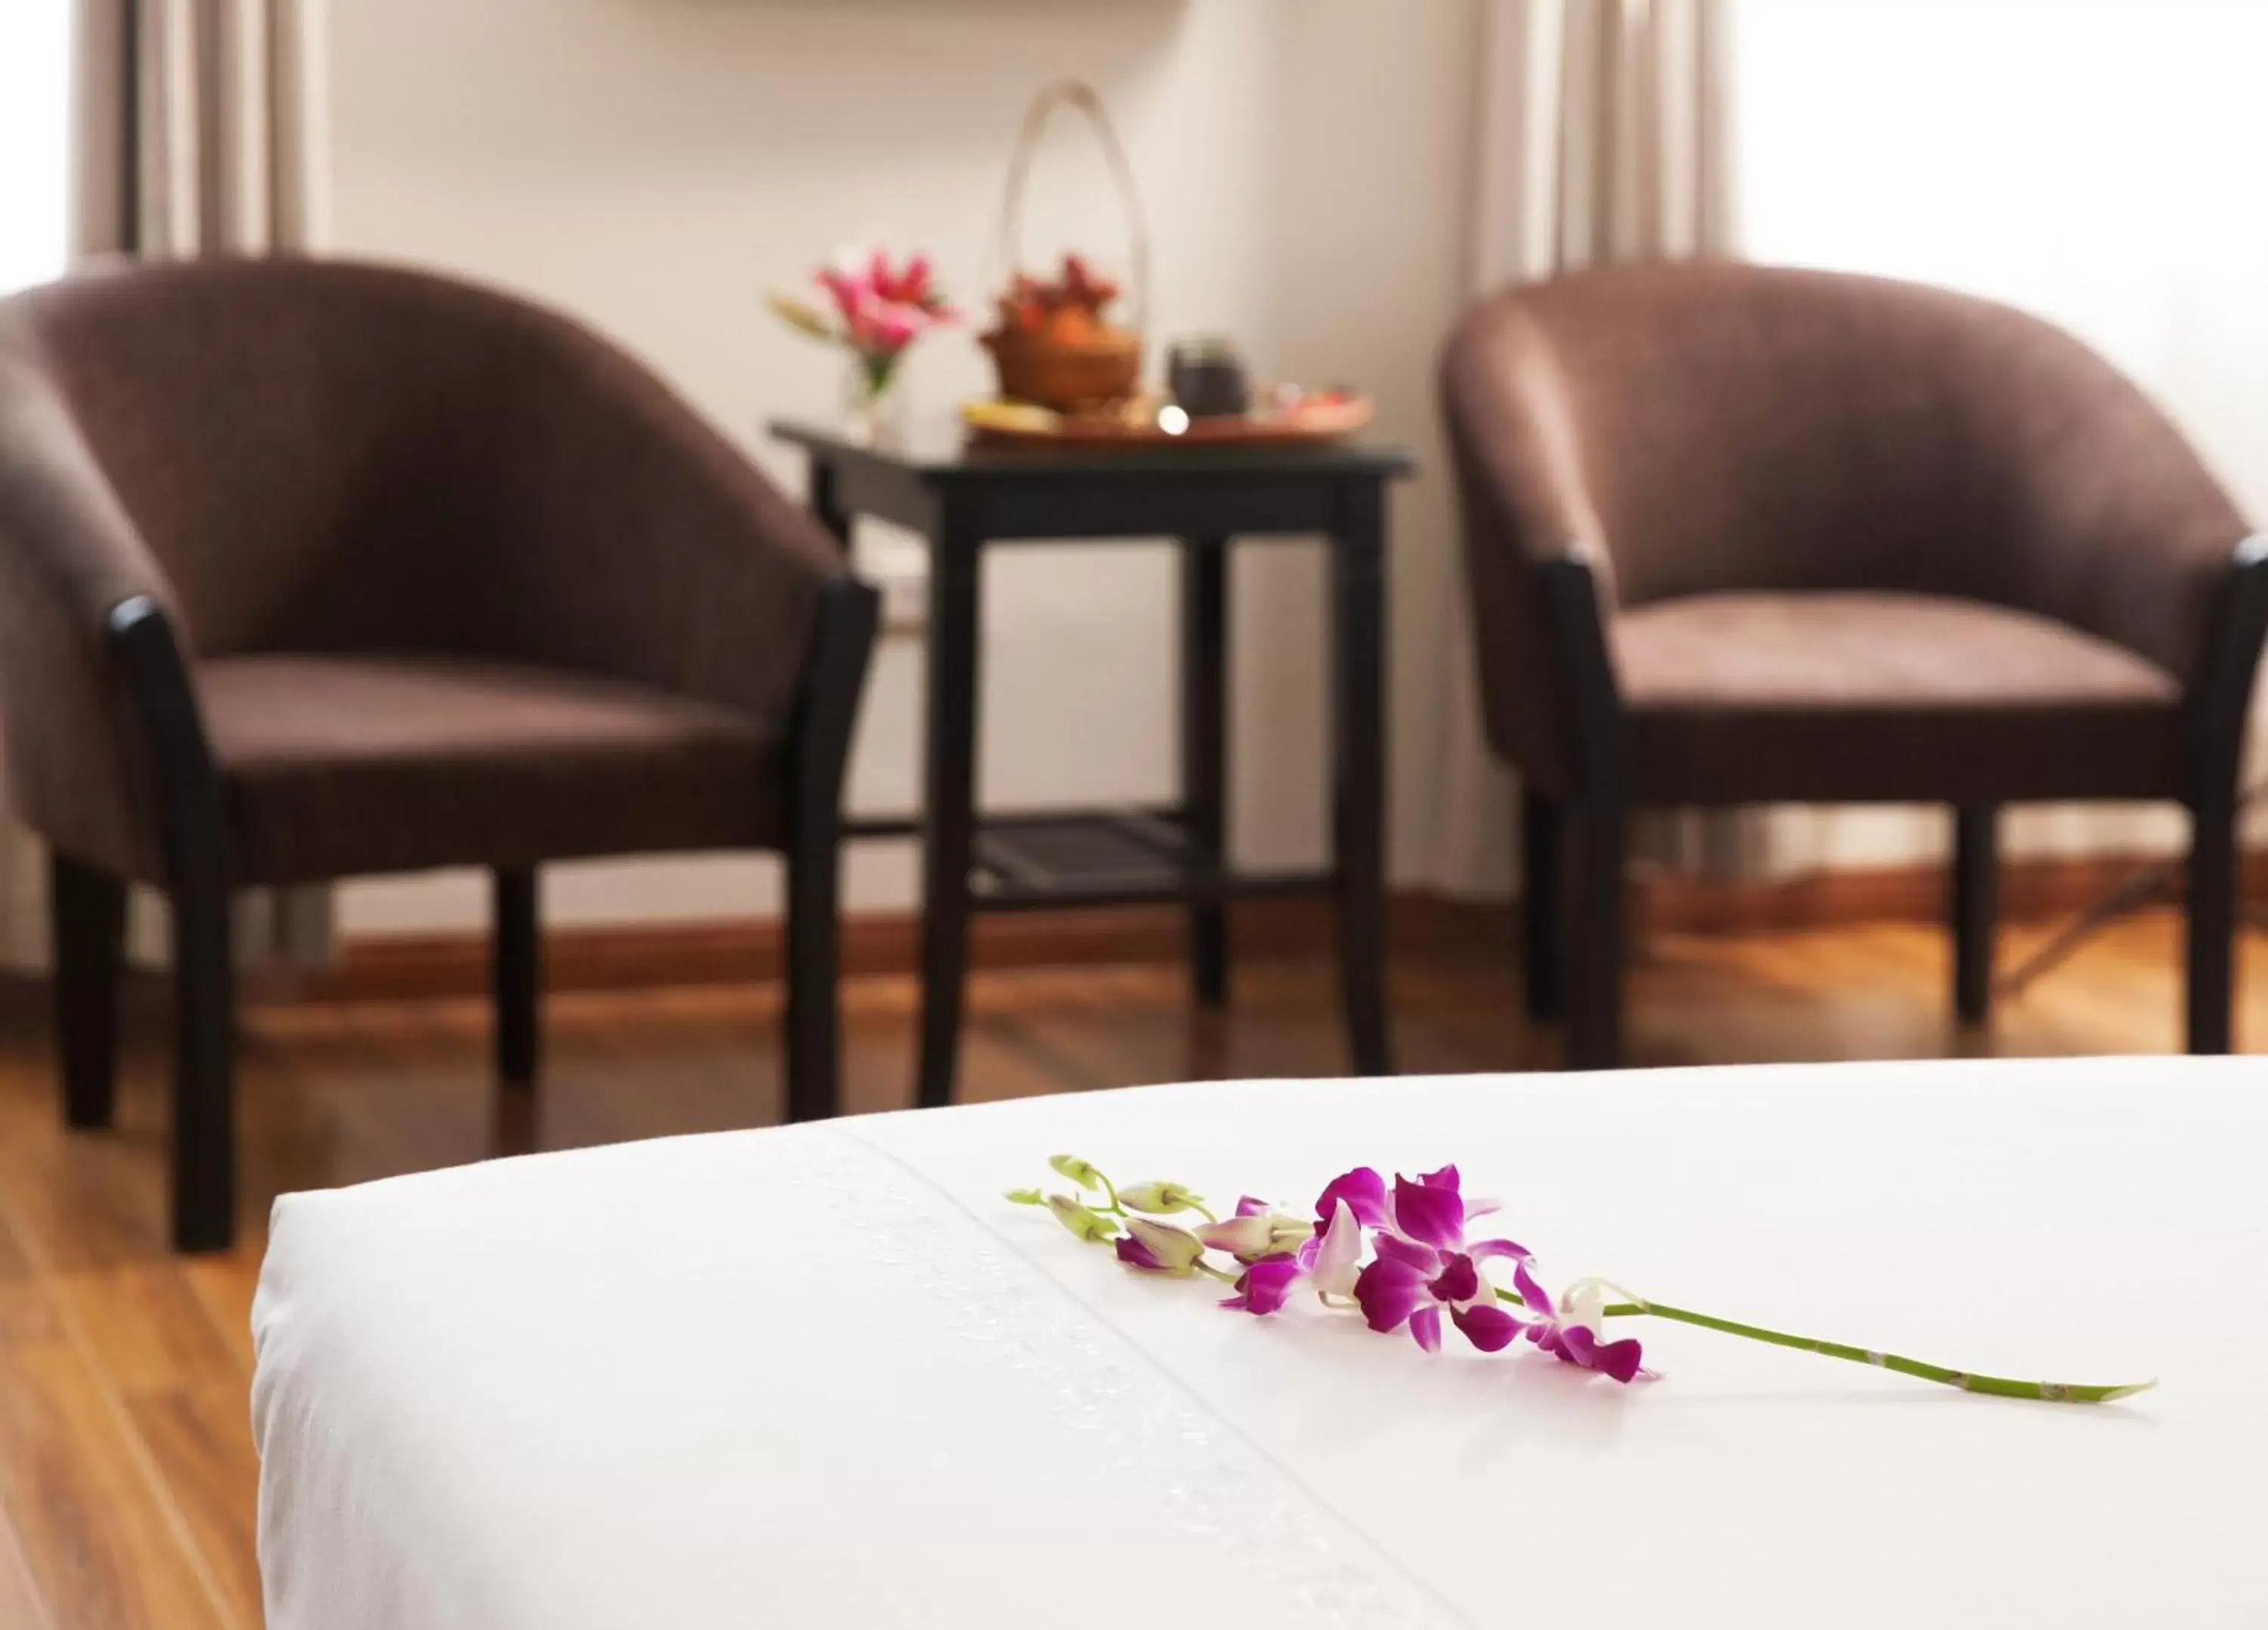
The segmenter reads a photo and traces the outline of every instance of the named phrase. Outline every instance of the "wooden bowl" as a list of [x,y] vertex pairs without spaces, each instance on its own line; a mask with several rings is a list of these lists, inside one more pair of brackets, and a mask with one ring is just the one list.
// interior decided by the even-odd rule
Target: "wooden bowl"
[[1005,400],[1035,403],[1064,414],[1119,401],[1134,394],[1139,379],[1142,347],[1139,336],[1130,330],[1105,327],[1075,338],[1034,329],[1004,328],[984,336],[983,342],[994,358],[1001,396]]

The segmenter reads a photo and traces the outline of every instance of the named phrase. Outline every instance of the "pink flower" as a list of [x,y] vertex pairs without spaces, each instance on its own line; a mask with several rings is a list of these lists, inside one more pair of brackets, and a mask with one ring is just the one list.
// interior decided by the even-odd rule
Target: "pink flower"
[[893,273],[883,253],[877,250],[869,262],[869,276],[873,287],[883,300],[895,304],[916,306],[931,313],[943,310],[942,296],[932,281],[931,263],[927,256],[917,254],[909,256],[900,269]]
[[831,298],[838,314],[847,326],[856,321],[858,313],[874,298],[871,280],[862,275],[854,276],[835,268],[821,268],[816,274],[816,279]]
[[839,317],[843,341],[869,360],[889,361],[930,329],[956,319],[934,281],[927,257],[916,254],[895,269],[884,251],[876,250],[863,257],[845,255],[815,273],[816,280],[827,292]]

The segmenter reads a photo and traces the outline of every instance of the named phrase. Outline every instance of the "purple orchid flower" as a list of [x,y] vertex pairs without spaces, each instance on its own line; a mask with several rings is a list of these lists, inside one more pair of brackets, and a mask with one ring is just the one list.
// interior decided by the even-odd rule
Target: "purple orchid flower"
[[1484,1352],[1499,1352],[1519,1335],[1522,1324],[1500,1306],[1474,1254],[1460,1250],[1438,1250],[1381,1230],[1373,1235],[1376,1256],[1358,1277],[1354,1294],[1371,1329],[1384,1333],[1407,1325],[1420,1347],[1429,1353],[1440,1350],[1441,1310],[1472,1345]]
[[1521,1261],[1514,1269],[1515,1287],[1532,1316],[1524,1325],[1525,1333],[1538,1347],[1570,1365],[1607,1375],[1617,1382],[1627,1383],[1641,1374],[1641,1342],[1631,1338],[1602,1344],[1597,1338],[1604,1294],[1597,1280],[1586,1280],[1572,1287],[1567,1296],[1557,1306]]
[[1235,1282],[1235,1294],[1223,1300],[1219,1305],[1225,1309],[1247,1311],[1260,1317],[1280,1311],[1304,1275],[1294,1254],[1286,1252],[1251,1262]]
[[[1049,1164],[1100,1200],[1027,1188],[1007,1191],[1009,1203],[1047,1209],[1082,1243],[1110,1243],[1122,1263],[1147,1275],[1233,1280],[1235,1293],[1220,1305],[1263,1317],[1282,1310],[1297,1287],[1311,1285],[1325,1306],[1353,1304],[1373,1331],[1390,1332],[1407,1326],[1423,1351],[1440,1351],[1443,1313],[1477,1349],[1498,1353],[1521,1338],[1559,1362],[1624,1383],[1656,1376],[1643,1368],[1640,1341],[1602,1339],[1606,1317],[1646,1316],[1886,1369],[1973,1393],[2062,1403],[2106,1404],[2146,1390],[2154,1384],[2080,1385],[1993,1376],[1750,1324],[1648,1300],[1601,1278],[1580,1279],[1555,1302],[1535,1277],[1529,1252],[1508,1238],[1468,1241],[1468,1229],[1495,1204],[1464,1198],[1456,1166],[1388,1182],[1373,1168],[1357,1168],[1334,1180],[1319,1198],[1312,1223],[1245,1196],[1228,1219],[1215,1219],[1197,1196],[1178,1185],[1157,1182],[1118,1190],[1084,1160],[1057,1154]],[[1487,1278],[1486,1263],[1510,1257],[1517,1291],[1498,1290]],[[1197,1212],[1204,1225],[1182,1228],[1162,1219],[1186,1211]],[[1207,1258],[1212,1250],[1234,1258],[1242,1271],[1233,1274]]]
[[1363,1225],[1432,1249],[1468,1251],[1478,1258],[1498,1256],[1525,1258],[1531,1253],[1513,1241],[1499,1238],[1468,1245],[1464,1232],[1469,1221],[1499,1209],[1495,1200],[1463,1199],[1458,1169],[1451,1164],[1412,1180],[1397,1176],[1391,1189],[1375,1169],[1358,1168],[1334,1180],[1318,1199],[1316,1232],[1321,1234],[1336,1203],[1344,1200]]
[[1336,1201],[1331,1220],[1323,1229],[1301,1242],[1295,1251],[1270,1255],[1249,1263],[1235,1284],[1236,1294],[1221,1303],[1223,1307],[1263,1316],[1279,1311],[1299,1284],[1307,1282],[1320,1295],[1353,1296],[1357,1292],[1363,1231],[1349,1203]]
[[1386,1184],[1377,1169],[1366,1167],[1351,1169],[1333,1180],[1315,1200],[1316,1232],[1321,1233],[1334,1215],[1338,1206],[1344,1202],[1364,1228],[1388,1227]]
[[1527,1249],[1506,1238],[1468,1243],[1465,1235],[1469,1220],[1495,1208],[1493,1203],[1464,1200],[1458,1169],[1452,1164],[1413,1180],[1397,1176],[1390,1190],[1374,1169],[1359,1168],[1336,1179],[1318,1199],[1318,1209],[1344,1207],[1373,1230],[1373,1261],[1359,1274],[1353,1293],[1373,1330],[1389,1331],[1407,1325],[1422,1349],[1439,1351],[1442,1309],[1467,1339],[1485,1352],[1498,1351],[1516,1339],[1521,1324],[1501,1308],[1479,1265],[1493,1257],[1525,1260]]

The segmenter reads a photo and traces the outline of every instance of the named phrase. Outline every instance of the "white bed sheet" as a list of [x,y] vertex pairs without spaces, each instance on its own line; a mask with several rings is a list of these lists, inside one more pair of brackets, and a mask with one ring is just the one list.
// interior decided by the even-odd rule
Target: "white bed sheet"
[[[1722,1069],[1607,1075],[1239,1083],[1138,1089],[650,1143],[492,1163],[281,1200],[255,1312],[261,1555],[272,1630],[749,1630],[756,1626],[2102,1626],[2268,1625],[2268,1318],[2260,1291],[2268,1252],[2268,1063],[2143,1059]],[[1454,1160],[1557,1281],[1599,1272],[1662,1300],[1989,1371],[2077,1382],[2159,1377],[2158,1391],[2101,1409],[1998,1401],[1688,1329],[1638,1322],[1662,1380],[1624,1389],[1535,1355],[1426,1354],[1341,1317],[1232,1317],[1207,1285],[1141,1279],[998,1191],[1045,1179],[1053,1151],[1078,1152],[1122,1179],[1170,1176],[1219,1198],[1247,1191],[1300,1206],[1349,1165],[1422,1170]]]

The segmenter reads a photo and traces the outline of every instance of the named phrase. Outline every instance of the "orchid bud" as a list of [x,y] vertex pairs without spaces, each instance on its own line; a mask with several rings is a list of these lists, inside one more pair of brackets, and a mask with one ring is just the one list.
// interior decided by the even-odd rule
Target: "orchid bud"
[[1271,1213],[1267,1219],[1271,1228],[1270,1253],[1294,1250],[1315,1235],[1314,1226],[1305,1219]]
[[[1276,1225],[1281,1220],[1263,1214],[1243,1216],[1205,1225],[1196,1229],[1197,1235],[1204,1246],[1230,1253],[1241,1258],[1258,1258],[1276,1251]],[[1307,1230],[1305,1223],[1299,1229],[1303,1235]]]
[[1117,1259],[1127,1265],[1144,1272],[1165,1272],[1165,1265],[1139,1240],[1130,1235],[1121,1235],[1112,1243]]
[[1197,1208],[1203,1199],[1181,1184],[1161,1181],[1149,1181],[1119,1190],[1119,1200],[1127,1207],[1156,1214],[1169,1214]]
[[1117,1232],[1117,1226],[1112,1220],[1093,1210],[1071,1196],[1053,1195],[1046,1198],[1046,1206],[1064,1227],[1082,1241],[1097,1242],[1112,1238]]
[[1058,1174],[1088,1190],[1094,1190],[1102,1187],[1101,1175],[1092,1164],[1076,1156],[1068,1154],[1057,1154],[1049,1157],[1049,1165]]
[[1038,1206],[1045,1203],[1042,1194],[1037,1188],[1025,1188],[1006,1191],[1004,1197],[1012,1203],[1022,1206]]
[[1138,1216],[1128,1220],[1128,1231],[1157,1263],[1157,1271],[1184,1277],[1192,1274],[1205,1249],[1202,1239],[1185,1229]]

